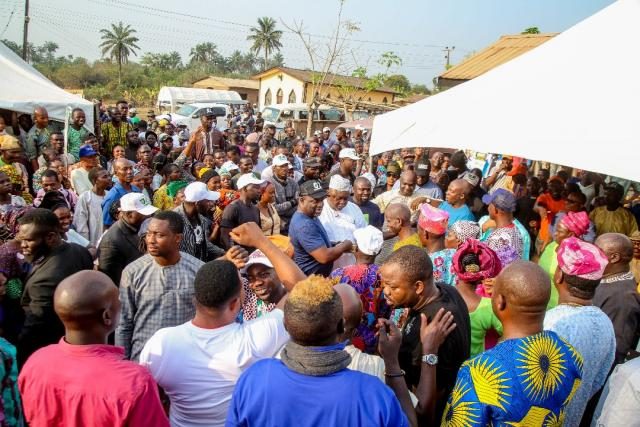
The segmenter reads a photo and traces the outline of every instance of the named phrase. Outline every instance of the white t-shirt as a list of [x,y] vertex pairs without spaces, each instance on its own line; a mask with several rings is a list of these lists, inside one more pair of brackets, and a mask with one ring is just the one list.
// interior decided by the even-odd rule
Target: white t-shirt
[[224,426],[234,387],[240,375],[254,363],[261,359],[273,357],[289,339],[283,323],[284,314],[282,310],[276,309],[271,312],[251,321],[241,324],[235,323],[216,329],[204,329],[194,326],[191,321],[175,327],[161,329],[154,334],[145,345],[140,355],[140,363],[148,368],[156,381],[164,390],[171,400],[170,421],[172,426]]

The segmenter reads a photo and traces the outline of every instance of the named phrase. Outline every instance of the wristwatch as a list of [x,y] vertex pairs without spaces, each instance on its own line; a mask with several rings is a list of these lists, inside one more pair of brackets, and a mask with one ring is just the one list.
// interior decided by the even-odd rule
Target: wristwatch
[[438,361],[438,356],[435,354],[427,354],[422,356],[422,362],[427,364],[433,366],[437,365]]

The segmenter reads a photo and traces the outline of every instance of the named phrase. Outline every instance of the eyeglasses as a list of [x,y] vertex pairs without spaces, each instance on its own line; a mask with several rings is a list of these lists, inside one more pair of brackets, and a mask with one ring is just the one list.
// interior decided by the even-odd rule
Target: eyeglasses
[[399,178],[399,175],[395,173],[391,172],[387,172],[386,176],[388,177],[392,177]]

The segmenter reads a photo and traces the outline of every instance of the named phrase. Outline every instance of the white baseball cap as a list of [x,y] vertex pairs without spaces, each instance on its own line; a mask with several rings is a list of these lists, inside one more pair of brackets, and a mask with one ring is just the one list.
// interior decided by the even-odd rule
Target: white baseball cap
[[228,171],[234,170],[238,170],[239,168],[234,162],[229,160],[229,161],[224,162],[222,166],[221,165],[221,169],[224,169]]
[[323,132],[328,132],[326,131],[330,132],[332,130],[328,127],[324,127],[322,131]]
[[209,191],[205,183],[196,181],[197,182],[193,182],[186,187],[184,191],[185,197],[185,202],[195,203],[204,200],[217,201],[220,197],[220,193],[213,191]]
[[153,206],[150,201],[143,193],[133,192],[126,194],[120,198],[120,212],[129,212],[134,211],[146,216],[154,214],[159,208]]
[[273,166],[281,166],[286,164],[289,165],[290,163],[286,155],[282,154],[281,154],[274,156],[272,163]]
[[339,159],[347,158],[350,159],[355,160],[359,160],[359,158],[357,154],[356,153],[355,149],[351,148],[345,148],[340,151],[339,155]]
[[336,174],[331,177],[329,185],[329,189],[333,189],[340,192],[351,192],[351,183],[349,179],[344,178],[338,174]]
[[261,185],[266,181],[264,180],[255,178],[255,176],[251,173],[245,173],[247,174],[243,174],[237,181],[237,185],[236,183],[237,190],[240,190],[248,185],[254,184],[257,185]]
[[382,232],[378,229],[370,225],[366,227],[357,229],[353,231],[353,235],[356,242],[357,248],[359,251],[367,255],[377,255],[381,249],[384,241]]
[[241,271],[241,273],[245,274],[250,266],[254,264],[261,264],[273,269],[273,265],[271,262],[264,254],[264,253],[259,250],[254,250],[256,251],[252,252],[245,264],[245,266]]

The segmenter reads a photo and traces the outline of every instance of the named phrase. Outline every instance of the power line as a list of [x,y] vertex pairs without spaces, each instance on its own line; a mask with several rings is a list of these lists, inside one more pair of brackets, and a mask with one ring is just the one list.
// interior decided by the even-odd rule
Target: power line
[[10,24],[15,12],[15,5],[9,16],[7,23],[4,28],[2,32],[1,34],[0,32],[0,37],[4,36],[4,35]]

